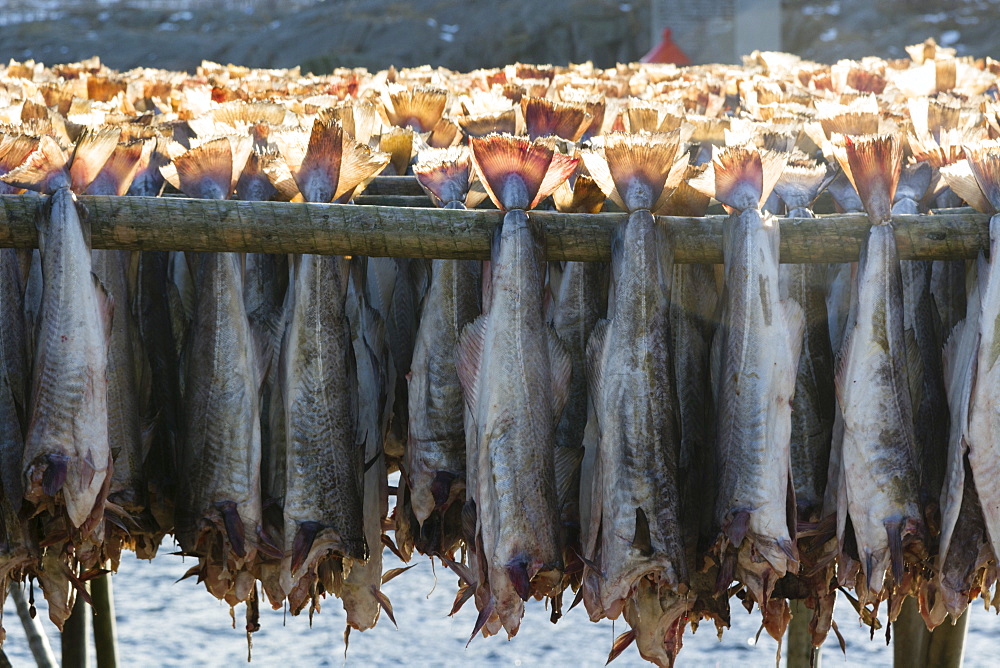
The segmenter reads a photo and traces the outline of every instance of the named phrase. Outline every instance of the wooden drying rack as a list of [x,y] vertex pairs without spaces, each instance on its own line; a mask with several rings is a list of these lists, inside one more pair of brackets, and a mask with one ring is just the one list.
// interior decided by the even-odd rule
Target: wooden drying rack
[[[413,177],[377,177],[355,204],[332,204],[203,200],[178,197],[141,197],[79,196],[88,212],[94,248],[133,250],[220,251],[279,253],[305,253],[451,259],[488,259],[498,212],[490,209],[450,210],[432,208]],[[900,259],[972,259],[989,245],[989,216],[967,208],[940,210],[936,213],[893,217]],[[780,218],[781,263],[847,262],[856,260],[870,223],[864,214],[830,214],[811,219]],[[607,261],[610,257],[610,234],[623,213],[576,214],[538,211],[531,214],[546,230],[548,259],[558,261]],[[658,217],[671,233],[677,263],[722,263],[722,214],[702,217]],[[37,247],[36,218],[40,199],[31,195],[0,195],[0,247]]]

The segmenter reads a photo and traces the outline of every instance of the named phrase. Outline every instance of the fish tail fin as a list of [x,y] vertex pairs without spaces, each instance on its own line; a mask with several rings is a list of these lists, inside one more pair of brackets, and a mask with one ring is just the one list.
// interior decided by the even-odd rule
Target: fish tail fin
[[418,132],[431,132],[443,115],[446,107],[448,94],[446,90],[429,86],[415,86],[412,90],[399,86],[391,90],[383,100],[386,115],[391,124],[402,128],[409,127]]
[[861,111],[848,111],[818,119],[826,137],[831,138],[834,134],[845,135],[869,135],[878,133],[880,122],[880,116],[877,112]]
[[965,150],[969,165],[979,187],[992,207],[994,211],[1000,211],[1000,141],[983,142],[973,148],[966,148]]
[[689,184],[690,180],[698,177],[708,169],[708,162],[701,165],[687,165],[683,175],[683,179],[664,202],[658,213],[671,216],[681,216],[700,217],[704,216],[711,202],[711,197],[701,192]]
[[88,191],[97,194],[114,194],[121,197],[126,194],[137,172],[144,148],[145,142],[137,141],[126,144],[117,145],[111,155],[104,164],[99,174],[89,186]]
[[470,114],[459,117],[458,122],[463,132],[470,137],[481,137],[493,133],[516,134],[518,124],[517,111],[512,108],[505,110],[488,112],[477,114]]
[[571,188],[568,181],[561,184],[553,194],[554,199],[557,210],[561,212],[592,213],[599,213],[603,207],[606,197],[603,191],[598,185],[594,179],[589,176],[578,174]]
[[211,117],[214,121],[235,127],[245,124],[250,125],[263,124],[277,126],[284,124],[287,109],[281,104],[276,102],[235,100],[221,104],[218,108],[211,110]]
[[892,203],[902,168],[902,143],[898,136],[890,134],[880,135],[848,136],[844,137],[845,151],[836,155],[842,162],[842,167],[854,186],[871,221],[877,224],[883,224],[890,220]]
[[382,133],[379,139],[379,150],[391,156],[386,171],[387,175],[405,175],[415,151],[416,140],[416,133],[410,127],[393,127]]
[[578,162],[577,158],[558,154],[544,141],[531,142],[527,138],[510,135],[491,134],[484,137],[470,137],[470,146],[473,163],[492,201],[502,210],[533,208],[574,172]]
[[257,145],[255,139],[255,147],[251,153],[236,185],[236,195],[239,200],[248,201],[267,201],[279,192],[266,171],[267,165],[275,159],[275,154],[262,149]]
[[811,159],[791,160],[783,171],[775,186],[775,191],[780,199],[784,202],[789,211],[798,208],[808,208],[828,183],[827,168]]
[[761,150],[746,146],[726,147],[713,158],[712,168],[690,183],[704,194],[712,196],[728,208],[739,211],[760,207],[769,195],[784,168],[787,157],[783,154]]
[[102,128],[85,130],[76,142],[70,161],[70,175],[74,192],[83,193],[101,171],[116,149],[121,133],[121,128],[104,127]]
[[205,199],[229,199],[232,193],[233,176],[242,166],[237,167],[232,145],[228,138],[220,137],[200,145],[173,159],[173,166],[176,171],[178,188],[188,196]]
[[[44,193],[51,193],[60,188],[71,185],[70,176],[66,168],[69,160],[67,154],[52,137],[45,135],[38,139],[35,148],[29,151],[20,164],[1,177],[4,182],[12,186]],[[29,147],[26,143],[22,143],[18,151],[24,151]]]
[[951,190],[963,200],[978,211],[988,213],[992,213],[997,210],[990,202],[983,190],[972,167],[969,159],[964,159],[941,167],[940,174]]
[[471,183],[472,169],[467,146],[444,149],[430,149],[421,152],[413,170],[418,182],[438,206],[444,206],[452,202],[465,202]]
[[466,644],[466,649],[471,642],[486,626],[493,614],[495,609],[495,602],[492,595],[488,595],[487,601],[480,611],[473,630]]
[[23,164],[30,154],[38,148],[40,142],[39,138],[27,135],[8,135],[4,134],[0,140],[0,173],[7,173]]
[[615,134],[607,135],[604,144],[603,161],[597,153],[589,152],[586,164],[597,182],[611,199],[628,211],[643,209],[656,210],[662,206],[670,192],[665,186],[673,165],[678,146],[679,132],[643,135]]
[[546,98],[525,96],[520,100],[521,108],[528,134],[531,139],[553,135],[571,141],[578,141],[585,130],[589,127],[592,116],[583,106],[564,102],[555,102]]

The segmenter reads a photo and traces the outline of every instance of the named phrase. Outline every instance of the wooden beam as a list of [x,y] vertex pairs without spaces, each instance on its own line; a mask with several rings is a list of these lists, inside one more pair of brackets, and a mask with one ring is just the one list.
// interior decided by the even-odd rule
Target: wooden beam
[[[175,197],[159,198],[80,196],[91,222],[93,247],[117,249],[298,253],[464,259],[488,259],[493,230],[502,217],[496,210],[448,210],[424,208],[298,203],[199,200]],[[900,259],[972,259],[989,244],[988,215],[966,212],[899,216],[894,220]],[[870,223],[864,215],[844,214],[805,219],[780,219],[782,263],[847,262],[856,260]],[[623,214],[570,214],[542,211],[530,214],[546,228],[549,260],[606,261],[610,257],[610,235]],[[722,263],[722,231],[724,215],[699,218],[658,217],[671,233],[677,263]],[[36,247],[35,220],[42,198],[24,195],[0,196],[0,247]]]

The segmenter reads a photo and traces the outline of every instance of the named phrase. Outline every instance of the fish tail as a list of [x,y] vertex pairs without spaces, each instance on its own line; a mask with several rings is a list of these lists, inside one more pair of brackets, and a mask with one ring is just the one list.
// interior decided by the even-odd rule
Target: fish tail
[[531,142],[527,138],[510,135],[491,134],[484,137],[470,137],[470,145],[473,163],[492,201],[503,210],[520,209],[527,210],[532,208],[551,193],[575,171],[578,162],[577,158],[555,153],[547,143],[542,141]]
[[901,173],[903,145],[898,136],[890,134],[880,135],[846,136],[843,154],[837,153],[845,172],[857,191],[870,220],[876,224],[884,224],[890,220],[892,203]]
[[420,153],[419,160],[414,166],[413,170],[419,184],[428,193],[438,206],[444,206],[454,202],[465,202],[471,183],[472,169],[467,146],[444,149],[429,149]]
[[467,114],[459,117],[458,122],[463,132],[470,137],[482,137],[492,133],[517,134],[518,120],[516,110],[512,109],[476,114]]
[[[662,206],[671,191],[665,187],[672,168],[679,143],[679,132],[646,135],[612,134],[605,137],[603,160],[597,159],[600,154],[592,153],[588,154],[587,166],[602,189],[617,203],[628,211],[643,209],[655,210]],[[602,163],[606,161],[606,169]]]
[[75,144],[70,161],[70,175],[74,192],[83,193],[91,183],[98,175],[117,147],[121,133],[121,128],[104,127],[96,129],[88,129],[83,132]]
[[712,169],[706,172],[703,177],[692,181],[692,185],[705,194],[712,196],[730,209],[740,211],[760,207],[770,194],[784,167],[787,157],[783,154],[760,150],[747,146],[733,146],[722,150],[713,158]]
[[590,213],[599,213],[602,209],[606,198],[604,193],[592,177],[578,173],[571,188],[568,181],[563,183],[553,194],[554,199],[557,210],[561,212]]
[[391,124],[402,128],[409,127],[418,132],[431,132],[443,115],[446,107],[448,94],[446,90],[429,86],[416,86],[411,89],[399,86],[391,90],[382,98],[386,114]]
[[416,134],[410,127],[392,127],[387,131],[383,132],[379,139],[379,150],[390,156],[389,163],[385,171],[386,175],[405,175],[408,169],[415,150]]
[[708,162],[701,165],[690,165],[686,166],[682,181],[665,201],[663,207],[658,210],[662,215],[700,217],[705,215],[711,201],[711,197],[699,191],[687,182],[698,177],[708,169]]
[[12,145],[9,153],[4,155],[4,162],[10,164],[18,157],[22,158],[20,164],[1,177],[4,182],[12,186],[44,193],[51,193],[72,183],[67,169],[68,157],[66,153],[51,136],[46,135],[36,140],[26,138],[17,144],[16,148]]
[[[140,140],[124,144],[118,144],[103,166],[98,179],[91,183],[89,190],[93,190],[97,194],[114,194],[118,196],[126,195],[139,167],[139,162],[146,143]],[[100,185],[101,192],[97,193],[95,188]]]
[[775,191],[789,210],[797,208],[805,208],[810,206],[828,182],[827,169],[812,159],[792,160],[783,171],[775,186]]
[[200,145],[175,158],[172,167],[176,172],[176,186],[188,196],[206,199],[229,199],[235,187],[235,183],[243,166],[237,164],[233,149],[233,145],[227,137],[221,137]]
[[965,149],[968,161],[976,181],[995,212],[1000,210],[1000,142],[995,141],[983,142],[977,146]]
[[546,98],[525,96],[520,101],[522,112],[529,137],[533,140],[539,137],[548,136],[556,136],[571,141],[578,141],[590,124],[592,116],[583,106],[564,102],[555,102]]

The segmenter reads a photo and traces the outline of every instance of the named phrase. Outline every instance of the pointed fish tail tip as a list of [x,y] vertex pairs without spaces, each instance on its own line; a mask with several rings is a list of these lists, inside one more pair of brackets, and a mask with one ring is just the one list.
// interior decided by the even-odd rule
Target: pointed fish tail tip
[[679,142],[679,132],[669,133],[639,134],[613,133],[605,136],[602,144],[603,152],[587,152],[585,158],[588,169],[603,191],[620,206],[629,212],[641,209],[658,210],[672,191],[665,186],[673,166]]
[[859,196],[867,214],[873,224],[884,224],[890,220],[892,203],[901,172],[903,143],[898,136],[890,134],[878,135],[844,136],[844,153],[837,152],[837,157]]
[[529,137],[533,140],[539,137],[550,136],[555,136],[571,141],[578,141],[584,132],[590,124],[592,116],[584,107],[575,104],[560,102],[555,102],[546,98],[525,96],[521,100],[521,107]]
[[417,163],[413,167],[414,174],[419,184],[432,198],[438,206],[444,206],[452,202],[465,202],[471,184],[472,168],[468,148],[462,146],[443,149],[430,149],[419,152]]
[[33,149],[27,152],[21,163],[2,176],[0,180],[12,186],[44,193],[51,193],[60,188],[70,186],[72,181],[66,167],[69,161],[67,154],[52,137],[45,135],[38,139],[21,144],[19,151],[25,151],[33,144]]
[[531,141],[524,137],[502,134],[493,134],[483,137],[470,137],[470,146],[473,163],[492,201],[503,210],[520,209],[529,210],[554,191],[559,184],[569,178],[577,167],[578,158],[555,153],[550,142],[543,140]]
[[429,86],[416,86],[411,89],[394,84],[383,98],[384,109],[390,123],[399,127],[409,127],[418,132],[431,132],[443,115],[447,104],[448,94],[446,90]]
[[981,141],[978,145],[965,148],[966,157],[976,181],[985,197],[995,211],[1000,211],[1000,140]]

